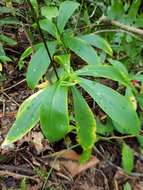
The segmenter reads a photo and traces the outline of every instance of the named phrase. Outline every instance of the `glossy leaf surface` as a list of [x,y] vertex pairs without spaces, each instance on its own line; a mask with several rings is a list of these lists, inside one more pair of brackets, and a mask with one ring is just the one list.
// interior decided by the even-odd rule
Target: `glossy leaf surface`
[[[43,75],[46,71],[50,63],[50,60],[45,48],[43,44],[36,52],[36,53],[33,54],[31,60],[29,64],[27,73],[26,78],[27,81],[30,88],[33,89],[35,88],[39,81],[42,77]],[[51,55],[51,56],[53,55],[55,51],[56,43],[52,42],[49,42],[48,45]]]
[[64,54],[62,55],[58,55],[54,56],[54,60],[58,63],[63,66],[63,67],[67,73],[70,73],[70,68],[71,70],[70,65],[70,54]]
[[139,104],[143,110],[143,93],[141,94],[136,97],[138,102],[139,102]]
[[42,102],[46,97],[48,93],[49,88],[47,88],[34,94],[24,101],[20,107],[16,117],[16,120],[13,125],[9,131],[3,144],[4,145],[10,144],[20,139],[26,134],[38,123],[39,119],[40,106]]
[[66,46],[70,49],[82,59],[89,64],[93,65],[98,64],[100,64],[100,59],[97,54],[95,50],[88,44],[83,40],[80,40],[82,39],[76,37],[72,37],[65,35],[64,39]]
[[30,0],[31,4],[32,5],[37,17],[39,16],[39,9],[37,0]]
[[94,118],[94,116],[91,110],[83,97],[78,91],[77,89],[73,87],[72,90],[73,97],[74,103],[74,107],[75,119],[77,128],[77,132],[79,144],[83,147],[84,150],[92,148],[93,144],[94,145],[96,137],[96,122]]
[[48,139],[51,142],[57,141],[64,137],[68,132],[69,130],[69,124],[68,111],[67,98],[68,90],[67,88],[62,86],[58,83],[59,84],[55,83],[54,85],[50,87],[50,90],[46,100],[44,101],[42,107],[41,105],[40,115],[41,127],[44,134]]
[[80,85],[84,88],[84,90],[88,92],[89,94],[102,109],[104,112],[108,114],[113,121],[117,123],[119,128],[118,130],[120,131],[120,127],[125,133],[130,134],[138,134],[139,132],[140,126],[140,122],[138,117],[130,102],[125,97],[121,95],[117,92],[110,88],[103,85],[99,83],[94,82],[86,79],[80,78],[80,82],[79,80]]
[[56,6],[45,6],[41,8],[41,12],[42,16],[43,16],[50,20],[53,18],[58,16],[58,10]]
[[123,74],[115,68],[113,66],[107,65],[96,65],[94,66],[88,65],[77,71],[75,72],[80,76],[87,76],[102,77],[117,81],[122,84],[126,86],[130,86],[130,82],[127,76]]
[[134,153],[132,149],[126,144],[124,142],[122,149],[122,166],[124,170],[128,173],[132,173],[131,172],[134,166]]
[[65,26],[67,22],[76,9],[79,7],[79,3],[72,1],[65,1],[61,3],[59,10],[59,15],[57,21],[57,26],[60,33],[62,33]]
[[57,29],[55,25],[51,20],[47,19],[42,19],[44,20],[40,20],[40,25],[42,29],[46,31],[50,34],[55,38],[58,38],[58,33]]
[[111,56],[112,56],[113,53],[111,48],[108,42],[98,35],[92,34],[89,34],[79,37],[91,45],[98,48],[103,50],[105,52]]

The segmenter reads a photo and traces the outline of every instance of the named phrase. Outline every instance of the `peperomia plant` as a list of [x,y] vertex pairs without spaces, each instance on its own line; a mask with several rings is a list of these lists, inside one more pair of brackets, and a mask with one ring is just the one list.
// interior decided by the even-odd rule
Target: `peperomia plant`
[[[8,133],[3,145],[7,145],[16,141],[23,137],[27,133],[40,121],[42,131],[46,138],[51,142],[57,141],[61,139],[66,135],[73,130],[76,130],[77,138],[78,143],[83,147],[83,160],[87,160],[90,156],[92,148],[97,139],[96,138],[96,119],[80,90],[81,88],[89,94],[93,99],[110,118],[116,130],[122,133],[134,135],[139,135],[140,125],[140,121],[133,105],[130,100],[130,96],[135,96],[137,93],[131,81],[132,77],[128,73],[125,67],[119,62],[108,58],[108,63],[102,63],[100,53],[103,52],[111,57],[112,55],[112,50],[108,42],[101,37],[92,33],[90,34],[75,36],[73,31],[65,28],[68,21],[76,9],[80,7],[79,3],[72,1],[65,1],[61,3],[59,8],[52,6],[45,6],[39,11],[38,5],[36,0],[31,0],[30,2],[33,12],[34,18],[43,40],[43,43],[40,43],[34,46],[34,52],[29,63],[26,78],[28,85],[31,89],[35,89],[43,77],[44,76],[48,78],[48,82],[44,87],[44,88],[34,94],[24,101],[20,107],[16,117],[16,120]],[[106,78],[116,81],[120,85],[124,86],[129,95],[122,95],[116,91],[100,83],[98,78]],[[82,68],[76,69],[72,53],[73,52],[82,59]],[[33,47],[29,47],[22,55],[20,59],[20,64],[24,62],[24,59],[30,55],[33,51]],[[74,120],[71,116],[71,109],[69,113],[68,105],[73,103]],[[50,41],[45,40],[42,29],[50,35]],[[74,126],[69,124],[72,119],[76,125]],[[98,52],[94,49],[98,47]],[[52,68],[48,66],[53,66],[53,71]]]

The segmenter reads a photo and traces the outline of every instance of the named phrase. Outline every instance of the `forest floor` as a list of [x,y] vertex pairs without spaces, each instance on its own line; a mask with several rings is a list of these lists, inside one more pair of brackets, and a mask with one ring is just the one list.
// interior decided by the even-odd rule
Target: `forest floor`
[[[0,189],[17,189],[38,190],[38,189],[61,190],[122,190],[124,184],[128,181],[132,184],[133,190],[143,190],[143,157],[140,153],[136,139],[129,138],[125,141],[135,150],[135,164],[133,174],[129,175],[124,172],[121,167],[121,152],[118,142],[117,144],[118,139],[111,139],[96,143],[92,154],[93,156],[89,162],[81,166],[78,163],[79,154],[81,151],[79,147],[73,147],[75,139],[71,136],[67,137],[67,139],[54,144],[49,144],[42,134],[38,125],[35,128],[19,141],[9,146],[0,149]],[[17,63],[21,53],[28,44],[25,34],[20,32],[14,33],[11,28],[6,28],[5,31],[8,35],[18,39],[18,43],[16,47],[12,48],[10,47],[6,47],[6,53],[10,56],[12,56],[14,61],[4,65],[3,71],[5,78],[3,82],[1,82],[0,93],[0,143],[2,143],[15,118],[19,106],[27,97],[33,93],[27,86],[25,79],[25,75],[26,71],[24,69],[19,71]]]
[[[18,189],[25,190],[101,190],[123,190],[123,186],[128,181],[131,185],[133,190],[143,190],[143,155],[140,151],[136,138],[129,138],[125,139],[126,143],[130,145],[130,147],[134,149],[135,154],[134,169],[131,175],[125,173],[121,167],[121,148],[118,142],[123,137],[115,138],[108,138],[96,143],[92,153],[92,158],[86,163],[82,165],[79,165],[79,155],[81,151],[80,147],[75,146],[76,140],[74,136],[69,134],[69,136],[57,143],[49,144],[47,139],[45,139],[41,132],[39,124],[37,126],[19,141],[6,147],[0,147],[0,190]],[[17,28],[14,26],[6,26],[3,31],[7,35],[18,41],[16,47],[5,46],[6,54],[12,58],[13,62],[6,64],[4,64],[2,73],[3,77],[3,81],[0,81],[0,143],[1,145],[15,118],[16,114],[21,103],[34,92],[28,88],[25,78],[26,69],[25,68],[20,71],[18,67],[18,61],[21,54],[25,48],[29,46],[29,42],[25,33],[21,27]],[[103,114],[99,109],[95,110],[91,107],[94,113],[101,115]],[[114,88],[114,84],[109,81],[104,81],[108,85]],[[93,105],[89,98],[89,104]]]

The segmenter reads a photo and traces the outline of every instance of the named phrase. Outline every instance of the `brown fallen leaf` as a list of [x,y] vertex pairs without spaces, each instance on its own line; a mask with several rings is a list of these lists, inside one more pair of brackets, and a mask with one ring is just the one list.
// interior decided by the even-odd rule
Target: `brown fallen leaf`
[[49,142],[45,139],[44,138],[43,134],[40,132],[34,131],[32,131],[29,133],[20,140],[17,142],[17,146],[20,147],[24,142],[28,142],[28,143],[33,145],[33,146],[36,150],[38,155],[42,152],[46,150],[52,150],[48,143]]
[[[59,167],[61,172],[63,172],[65,168],[69,173],[70,173],[72,177],[74,177],[83,171],[87,170],[87,169],[97,165],[99,162],[99,160],[94,156],[92,156],[90,160],[83,164],[80,164],[79,161],[80,155],[78,155],[75,151],[71,150],[65,150],[61,151],[55,154],[58,156],[57,162],[58,160]],[[51,163],[50,165],[55,169],[54,166],[55,165]]]
[[139,183],[135,185],[134,190],[143,190],[143,182],[139,182]]
[[41,132],[33,132],[32,135],[32,142],[34,145],[36,149],[38,154],[40,154],[43,150],[44,149],[43,144],[42,142],[44,138]]

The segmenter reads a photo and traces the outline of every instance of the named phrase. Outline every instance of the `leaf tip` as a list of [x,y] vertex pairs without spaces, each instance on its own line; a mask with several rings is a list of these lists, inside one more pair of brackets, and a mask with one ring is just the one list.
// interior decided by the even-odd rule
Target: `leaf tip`
[[4,148],[8,145],[11,144],[7,138],[6,138],[2,144],[1,145],[2,150]]

